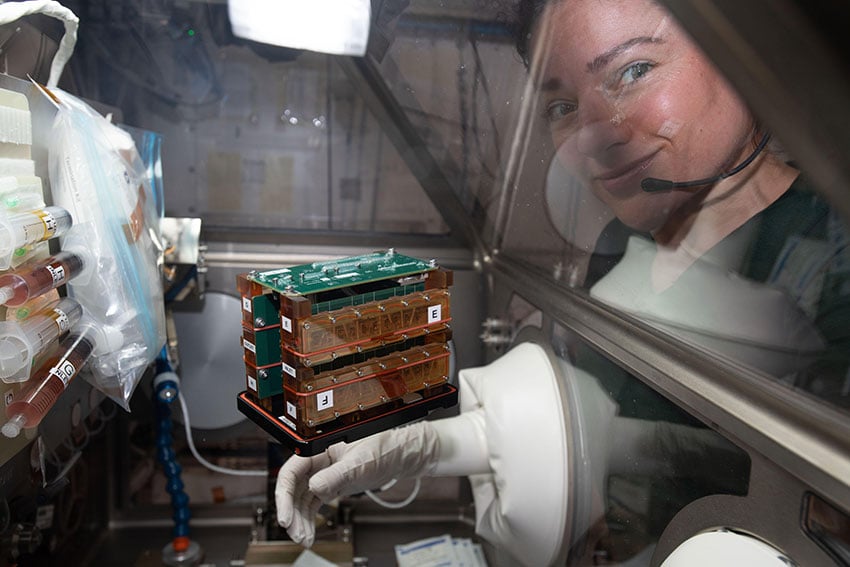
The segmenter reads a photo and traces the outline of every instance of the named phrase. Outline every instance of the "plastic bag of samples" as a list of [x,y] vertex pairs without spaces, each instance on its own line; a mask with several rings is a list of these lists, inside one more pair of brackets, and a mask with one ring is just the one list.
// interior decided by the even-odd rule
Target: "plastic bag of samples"
[[153,361],[165,341],[165,319],[160,279],[162,251],[155,203],[147,173],[130,135],[111,123],[79,99],[58,89],[51,89],[48,94],[58,109],[53,125],[49,151],[49,171],[53,202],[69,211],[74,219],[74,227],[60,239],[62,249],[87,249],[96,268],[84,277],[80,277],[68,283],[69,295],[81,303],[86,311],[110,336],[110,347],[106,352],[94,355],[88,363],[93,375],[88,378],[95,387],[127,409],[130,397],[149,363]]

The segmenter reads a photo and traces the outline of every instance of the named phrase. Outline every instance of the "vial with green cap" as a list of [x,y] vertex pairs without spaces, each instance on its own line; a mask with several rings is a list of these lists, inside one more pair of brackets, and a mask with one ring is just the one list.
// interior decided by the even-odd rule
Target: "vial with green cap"
[[27,245],[48,240],[61,235],[68,231],[73,223],[70,213],[63,208],[51,206],[31,211],[9,215],[0,215],[0,270],[9,269],[14,251]]

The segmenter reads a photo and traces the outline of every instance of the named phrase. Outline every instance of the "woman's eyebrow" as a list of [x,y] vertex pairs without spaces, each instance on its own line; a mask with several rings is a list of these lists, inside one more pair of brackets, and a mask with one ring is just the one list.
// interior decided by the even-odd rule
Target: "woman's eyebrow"
[[540,87],[540,91],[545,92],[556,91],[560,89],[562,84],[558,77],[552,77],[547,79],[546,79]]
[[656,37],[641,36],[630,39],[610,49],[604,53],[598,56],[592,61],[587,64],[587,71],[590,73],[596,73],[607,65],[616,57],[636,45],[649,43],[654,44],[664,43],[664,40]]

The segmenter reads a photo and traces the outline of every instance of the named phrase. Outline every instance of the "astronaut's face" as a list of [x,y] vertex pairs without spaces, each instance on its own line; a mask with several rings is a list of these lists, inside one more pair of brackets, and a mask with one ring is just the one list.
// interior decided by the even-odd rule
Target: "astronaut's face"
[[540,85],[540,110],[549,126],[559,158],[572,174],[580,178],[604,201],[625,224],[637,230],[654,231],[663,226],[668,218],[696,195],[690,191],[672,191],[650,194],[641,190],[640,181],[648,176],[679,181],[710,177],[729,169],[752,150],[753,121],[747,108],[714,67],[663,9],[650,0],[559,0],[548,4],[537,27],[535,56],[544,57]]

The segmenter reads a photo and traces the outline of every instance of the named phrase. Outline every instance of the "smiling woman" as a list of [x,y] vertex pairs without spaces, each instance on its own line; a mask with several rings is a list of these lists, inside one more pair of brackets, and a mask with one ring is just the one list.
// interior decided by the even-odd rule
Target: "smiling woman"
[[577,201],[595,216],[597,208],[586,205],[597,199],[621,223],[633,231],[622,260],[598,282],[588,282],[591,296],[632,315],[636,315],[677,336],[795,384],[806,383],[831,392],[840,385],[847,366],[846,335],[835,322],[848,304],[847,293],[837,288],[846,280],[845,259],[850,232],[829,205],[811,191],[805,177],[770,140],[770,135],[715,66],[665,9],[652,0],[529,0],[518,3],[518,45],[536,88],[540,118],[554,143],[555,158],[571,180],[572,192],[586,193]]
[[[642,190],[639,182],[648,177],[677,180],[709,178],[728,170],[747,157],[760,137],[750,111],[715,68],[665,11],[649,0],[603,2],[574,0],[548,3],[530,37],[535,46],[531,56],[542,58],[540,82],[541,106],[557,149],[557,157],[629,226],[675,244],[685,237],[680,228],[693,223],[708,201],[728,220],[690,248],[698,254],[705,251],[776,199],[789,187],[797,172],[766,153],[738,176],[694,191],[668,191],[653,196]],[[761,198],[741,208],[740,193],[757,193]]]

